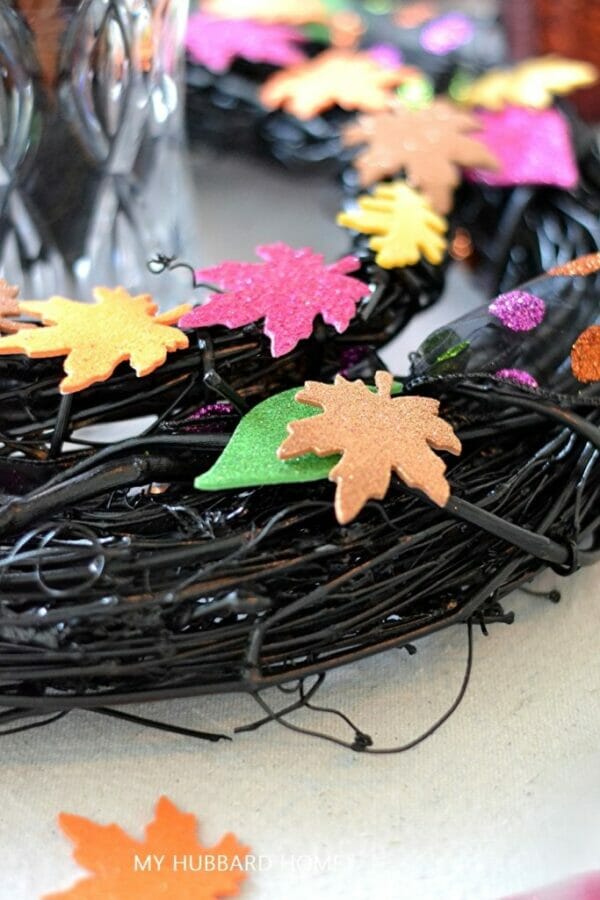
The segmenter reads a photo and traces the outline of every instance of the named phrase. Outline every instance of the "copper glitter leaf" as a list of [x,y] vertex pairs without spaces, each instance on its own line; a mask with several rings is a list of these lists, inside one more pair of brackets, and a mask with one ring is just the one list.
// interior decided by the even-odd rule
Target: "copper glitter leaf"
[[329,479],[337,484],[335,499],[335,513],[340,524],[346,524],[356,517],[369,499],[383,499],[388,489],[393,471],[408,486],[422,491],[436,504],[443,507],[449,499],[450,488],[444,474],[446,465],[432,448],[457,454],[461,453],[461,445],[450,425],[438,416],[439,402],[433,398],[415,397],[391,398],[392,375],[380,370],[375,377],[378,393],[373,393],[360,381],[350,382],[338,375],[333,386],[309,381],[296,397],[299,402],[323,408],[323,414],[293,422],[288,425],[289,436],[277,451],[280,459],[288,460],[311,452],[321,457],[342,453],[341,460],[330,470]]
[[416,70],[402,66],[388,69],[367,53],[341,49],[329,49],[308,61],[278,72],[266,81],[259,93],[260,101],[268,108],[280,108],[302,119],[309,119],[336,105],[348,110],[376,111],[384,109],[391,99],[391,89],[413,75]]
[[587,383],[600,381],[600,326],[596,325],[587,328],[579,337],[572,348],[571,357],[571,362],[573,374],[580,382]]
[[447,228],[446,220],[433,211],[427,199],[402,181],[378,184],[373,195],[363,195],[358,198],[358,209],[338,214],[337,224],[374,236],[369,243],[369,247],[376,252],[376,262],[383,268],[397,268],[415,264],[423,257],[436,266],[442,262],[447,244],[444,234]]
[[584,276],[598,272],[600,269],[600,252],[594,252],[577,258],[566,263],[552,268],[547,271],[548,276]]
[[466,87],[460,101],[470,106],[480,107],[492,110],[500,110],[509,105],[541,109],[549,107],[553,102],[555,96],[566,95],[576,89],[593,84],[597,79],[598,73],[595,67],[589,63],[549,55],[524,61],[508,69],[492,69]]
[[21,312],[17,298],[19,293],[19,288],[10,284],[4,279],[0,279],[0,334],[14,334],[21,329],[32,327],[25,323],[12,320],[19,316]]
[[443,99],[436,99],[428,107],[410,108],[401,105],[375,114],[361,117],[343,131],[343,141],[346,146],[364,145],[353,164],[358,171],[361,185],[368,186],[387,177],[394,177],[404,171],[408,182],[426,194],[438,212],[446,213],[451,209],[454,191],[461,179],[461,168],[499,169],[499,162],[490,150],[472,135],[482,127],[475,116]]

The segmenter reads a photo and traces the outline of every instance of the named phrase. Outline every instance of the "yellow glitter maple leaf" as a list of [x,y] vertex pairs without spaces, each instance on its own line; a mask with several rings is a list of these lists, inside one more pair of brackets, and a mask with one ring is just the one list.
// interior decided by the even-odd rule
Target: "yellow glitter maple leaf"
[[19,311],[40,319],[45,327],[36,327],[0,338],[0,354],[22,353],[32,358],[43,358],[65,356],[64,369],[67,376],[60,383],[60,393],[67,394],[82,390],[94,383],[107,380],[119,364],[128,360],[139,376],[147,375],[166,362],[167,352],[186,348],[189,342],[187,337],[179,328],[168,327],[192,307],[186,304],[157,315],[158,308],[149,294],[131,296],[122,286],[113,289],[97,287],[93,292],[96,303],[89,304],[56,296],[44,301],[20,301]]
[[330,17],[329,11],[322,0],[204,0],[201,11],[227,18],[240,18],[257,20],[265,22],[298,25],[313,23],[326,24]]
[[444,450],[459,455],[462,446],[450,425],[438,416],[439,400],[422,397],[391,397],[393,378],[389,372],[379,371],[374,375],[378,393],[371,392],[361,380],[350,382],[338,375],[333,386],[317,382],[308,382],[296,396],[296,401],[323,408],[323,414],[290,422],[287,427],[289,435],[278,449],[278,458],[285,460],[309,453],[322,457],[342,452],[342,458],[330,471],[329,480],[336,483],[335,511],[339,524],[345,524],[355,518],[369,499],[383,499],[388,489],[393,471],[408,486],[423,491],[436,505],[445,506],[451,493],[445,474],[446,464],[432,450]]
[[526,60],[509,69],[492,69],[466,87],[459,100],[468,106],[485,108],[492,110],[500,110],[509,105],[541,109],[546,108],[552,104],[554,96],[567,94],[579,88],[591,85],[597,80],[598,70],[590,63],[562,58],[558,56],[549,55],[543,57]]
[[403,181],[377,184],[373,194],[360,195],[357,210],[339,213],[337,223],[365,234],[376,235],[369,242],[369,247],[376,252],[376,262],[383,268],[403,267],[417,263],[422,256],[437,266],[443,260],[447,242],[444,236],[448,226],[446,219],[435,212],[426,198]]
[[374,112],[386,108],[392,97],[391,90],[415,73],[414,69],[402,66],[391,68],[383,66],[367,53],[334,48],[325,51],[312,59],[276,73],[267,80],[259,92],[260,101],[268,108],[281,108],[301,119],[308,119],[335,105],[347,110],[358,110]]

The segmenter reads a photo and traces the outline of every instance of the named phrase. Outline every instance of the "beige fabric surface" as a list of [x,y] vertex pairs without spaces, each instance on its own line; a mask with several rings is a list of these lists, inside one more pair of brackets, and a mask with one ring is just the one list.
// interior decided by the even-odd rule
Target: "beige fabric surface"
[[[600,668],[597,645],[600,626],[599,567],[565,580],[546,573],[543,584],[560,586],[564,599],[558,606],[516,593],[504,603],[518,612],[514,626],[493,626],[487,639],[477,631],[472,683],[460,710],[436,735],[415,750],[397,757],[366,757],[291,733],[274,724],[218,746],[163,734],[88,713],[74,713],[53,726],[0,741],[0,845],[2,852],[0,900],[34,900],[45,892],[66,888],[81,872],[70,858],[70,843],[58,833],[55,818],[60,809],[119,824],[139,836],[160,793],[200,817],[208,843],[230,829],[266,859],[266,870],[252,876],[242,896],[263,900],[339,898],[354,900],[491,900],[600,865]],[[347,246],[346,237],[330,225],[340,196],[334,186],[315,179],[293,179],[259,165],[205,157],[196,162],[200,238],[198,263],[208,264],[224,257],[250,257],[253,244],[281,239],[322,248],[330,257]],[[382,746],[413,738],[443,712],[456,695],[465,665],[466,632],[460,628],[426,640],[414,658],[396,650],[331,674],[318,699],[343,709]],[[172,702],[136,710],[190,727],[231,732],[234,726],[261,715],[251,699],[235,696]],[[403,370],[407,353],[433,325],[453,317],[476,299],[459,277],[440,308],[421,317],[386,355],[397,372]],[[329,717],[303,711],[297,722],[349,734]]]

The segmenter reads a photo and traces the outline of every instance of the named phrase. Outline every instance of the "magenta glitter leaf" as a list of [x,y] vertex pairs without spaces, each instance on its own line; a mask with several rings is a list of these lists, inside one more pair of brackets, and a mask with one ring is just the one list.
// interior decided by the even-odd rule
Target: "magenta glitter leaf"
[[491,302],[488,308],[489,312],[500,320],[505,327],[515,332],[524,332],[531,331],[543,321],[547,307],[543,299],[533,294],[518,290],[516,290],[500,295]]
[[498,170],[471,169],[466,172],[468,179],[494,186],[510,186],[523,184],[555,186],[566,189],[574,188],[578,182],[578,171],[568,125],[560,112],[555,109],[536,110],[509,106],[501,111],[480,110],[477,114],[483,129],[477,133],[478,140],[485,144],[501,164]]
[[446,55],[462,47],[473,39],[475,32],[475,26],[473,20],[462,12],[450,12],[428,23],[423,29],[420,36],[421,46],[429,53],[440,56]]
[[301,62],[305,59],[305,55],[298,45],[304,41],[303,33],[295,28],[285,25],[266,23],[244,19],[223,18],[196,11],[189,19],[186,37],[186,47],[193,60],[216,72],[228,71],[235,58],[242,58],[252,62],[261,62],[283,67]]
[[535,389],[539,387],[537,380],[528,372],[524,370],[515,368],[507,368],[496,371],[495,376],[498,378],[511,381],[518,384]]
[[222,325],[232,328],[252,323],[264,318],[264,332],[271,340],[271,352],[274,357],[282,356],[293,349],[301,339],[309,337],[312,332],[314,319],[319,314],[340,333],[346,330],[355,313],[357,303],[369,293],[369,288],[359,280],[346,274],[359,268],[359,260],[353,256],[347,256],[330,265],[324,265],[324,257],[308,248],[294,249],[283,242],[257,247],[256,252],[264,263],[250,263],[231,261],[197,271],[197,277],[223,289],[226,293],[210,295],[207,303],[192,310],[180,319],[179,327],[188,328]]

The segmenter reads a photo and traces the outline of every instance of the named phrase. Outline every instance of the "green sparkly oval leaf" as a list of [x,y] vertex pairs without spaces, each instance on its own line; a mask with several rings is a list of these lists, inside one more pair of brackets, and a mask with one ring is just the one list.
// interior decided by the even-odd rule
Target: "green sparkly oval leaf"
[[[299,483],[327,479],[330,470],[339,459],[339,454],[322,458],[310,453],[293,460],[280,460],[277,456],[277,450],[287,436],[287,423],[320,414],[322,409],[296,402],[295,397],[300,388],[294,388],[278,394],[260,403],[244,416],[218,460],[208,471],[196,478],[194,483],[196,488],[207,491],[287,483]],[[401,393],[402,385],[394,382],[392,394]]]

